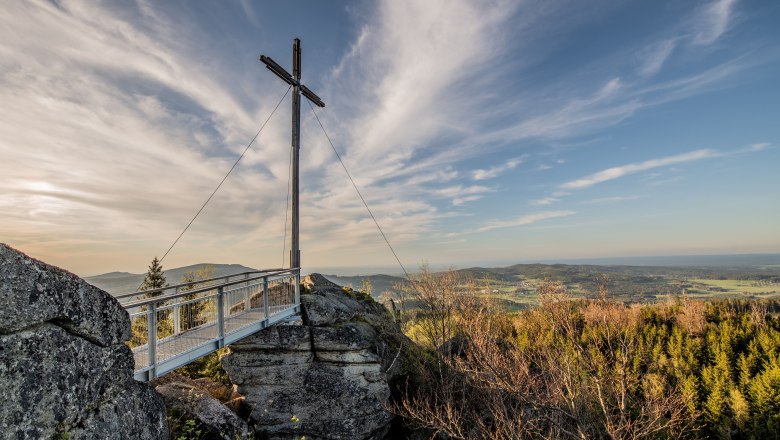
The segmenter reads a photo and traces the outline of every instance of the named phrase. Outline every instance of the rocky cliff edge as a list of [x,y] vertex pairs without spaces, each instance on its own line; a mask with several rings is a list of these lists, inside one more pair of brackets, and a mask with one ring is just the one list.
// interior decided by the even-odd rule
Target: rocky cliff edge
[[393,416],[384,409],[390,394],[388,383],[398,374],[403,336],[388,312],[368,295],[335,285],[318,273],[304,278],[301,297],[302,320],[275,326],[231,345],[230,353],[221,359],[224,368],[251,410],[250,419],[256,430],[272,438],[288,438],[304,435],[307,439],[363,439],[382,438]]

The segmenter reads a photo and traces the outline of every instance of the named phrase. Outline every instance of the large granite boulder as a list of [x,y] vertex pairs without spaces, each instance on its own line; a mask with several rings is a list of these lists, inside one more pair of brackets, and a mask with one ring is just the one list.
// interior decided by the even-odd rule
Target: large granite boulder
[[71,273],[28,257],[4,244],[0,243],[0,318],[0,333],[7,334],[24,329],[43,322],[53,322],[73,334],[103,346],[120,343],[129,339],[131,331],[129,317],[118,301],[105,292],[89,284],[77,276]]
[[250,421],[257,431],[271,438],[291,438],[304,435],[307,439],[361,439],[382,438],[393,418],[384,408],[390,394],[389,384],[398,370],[396,366],[403,335],[387,311],[368,295],[340,287],[317,274],[312,274],[302,281],[305,288],[301,295],[303,320],[274,326],[230,346],[230,353],[222,358],[222,365],[251,410]]
[[133,380],[133,359],[131,351],[124,343],[130,336],[130,324],[128,314],[114,298],[70,273],[33,259],[5,245],[0,243],[0,394],[3,404],[0,408],[0,432],[10,438],[127,439],[165,439],[168,433],[163,402],[152,389]]

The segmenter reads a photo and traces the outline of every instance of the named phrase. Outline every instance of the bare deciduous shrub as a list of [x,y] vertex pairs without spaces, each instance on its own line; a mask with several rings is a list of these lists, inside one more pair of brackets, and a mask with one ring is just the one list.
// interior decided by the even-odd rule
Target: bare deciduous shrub
[[696,301],[685,299],[684,298],[681,309],[681,313],[676,318],[678,323],[690,334],[699,335],[704,332],[706,325],[706,304],[702,301]]
[[768,304],[763,301],[755,301],[750,303],[750,316],[751,322],[755,325],[760,328],[766,328],[766,317],[768,313]]
[[468,293],[463,287],[461,278],[455,270],[451,269],[445,272],[439,273],[433,273],[427,265],[423,265],[419,274],[412,275],[408,283],[400,286],[406,302],[410,302],[414,304],[413,318],[416,324],[416,331],[419,341],[431,347],[438,347],[451,339],[455,336],[455,322],[457,318],[457,310],[462,300]]
[[436,354],[442,368],[426,372],[426,389],[411,390],[391,409],[418,427],[428,429],[434,437],[439,434],[444,438],[480,439],[559,438],[602,438],[625,439],[676,437],[691,423],[692,417],[676,388],[655,376],[643,374],[638,367],[642,354],[638,329],[640,310],[605,301],[570,300],[562,283],[548,281],[539,286],[540,306],[510,318],[496,310],[491,303],[476,295],[466,295],[451,309],[452,339],[436,346]]

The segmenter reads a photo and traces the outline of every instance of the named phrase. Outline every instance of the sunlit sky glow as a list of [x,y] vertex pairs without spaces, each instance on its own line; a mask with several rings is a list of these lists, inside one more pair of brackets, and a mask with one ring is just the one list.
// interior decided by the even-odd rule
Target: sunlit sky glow
[[[412,268],[423,260],[439,265],[618,256],[780,252],[780,26],[780,1],[544,1],[390,0],[369,2],[11,1],[0,4],[0,240],[43,260],[86,276],[116,270],[142,273],[151,258],[164,252],[224,175],[287,88],[256,59],[263,53],[289,67],[292,38],[302,38],[304,82],[328,104],[318,113],[401,259]],[[163,263],[166,268],[201,262],[240,263],[257,268],[282,265],[291,106],[287,100],[209,206]],[[395,263],[335,158],[307,105],[302,106],[302,242],[304,267],[391,266]]]

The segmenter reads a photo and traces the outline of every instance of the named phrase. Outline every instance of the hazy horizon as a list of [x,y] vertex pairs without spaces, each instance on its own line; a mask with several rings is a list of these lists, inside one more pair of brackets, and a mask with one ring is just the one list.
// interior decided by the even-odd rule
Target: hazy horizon
[[[559,264],[574,265],[583,264],[597,265],[654,266],[727,267],[743,267],[776,266],[780,271],[780,252],[776,253],[744,254],[671,255],[605,257],[601,258],[584,258],[537,260],[532,259],[513,261],[482,261],[462,262],[455,264],[428,264],[430,268],[436,271],[445,270],[451,267],[457,269],[464,269],[474,267],[499,268],[520,264]],[[314,266],[308,267],[304,265],[303,274],[315,273],[349,276],[382,274],[396,276],[404,276],[398,265],[392,266]],[[78,274],[83,277],[87,278],[116,273],[140,275],[146,272],[109,271],[95,274]],[[405,265],[406,270],[411,273],[417,272],[424,261],[412,266]],[[244,265],[240,263],[201,262],[196,264],[207,264]],[[180,269],[191,265],[177,267],[164,267],[164,270]]]
[[[743,254],[780,252],[778,188],[780,156],[780,3],[743,0],[657,3],[472,0],[430,1],[398,0],[327,2],[300,0],[285,2],[56,2],[11,0],[0,5],[0,176],[0,240],[34,257],[77,273],[144,272],[153,256],[162,256],[244,149],[286,91],[286,85],[257,61],[262,53],[289,68],[293,37],[303,40],[303,82],[327,103],[318,115],[402,262],[413,270],[423,260],[436,267],[476,262],[573,260],[643,255]],[[285,265],[289,239],[286,211],[291,113],[288,95],[246,156],[163,263],[169,268],[209,261],[237,262],[260,269]],[[303,104],[301,126],[301,242],[303,263],[312,267],[393,267],[394,259],[350,184],[307,105]]]

